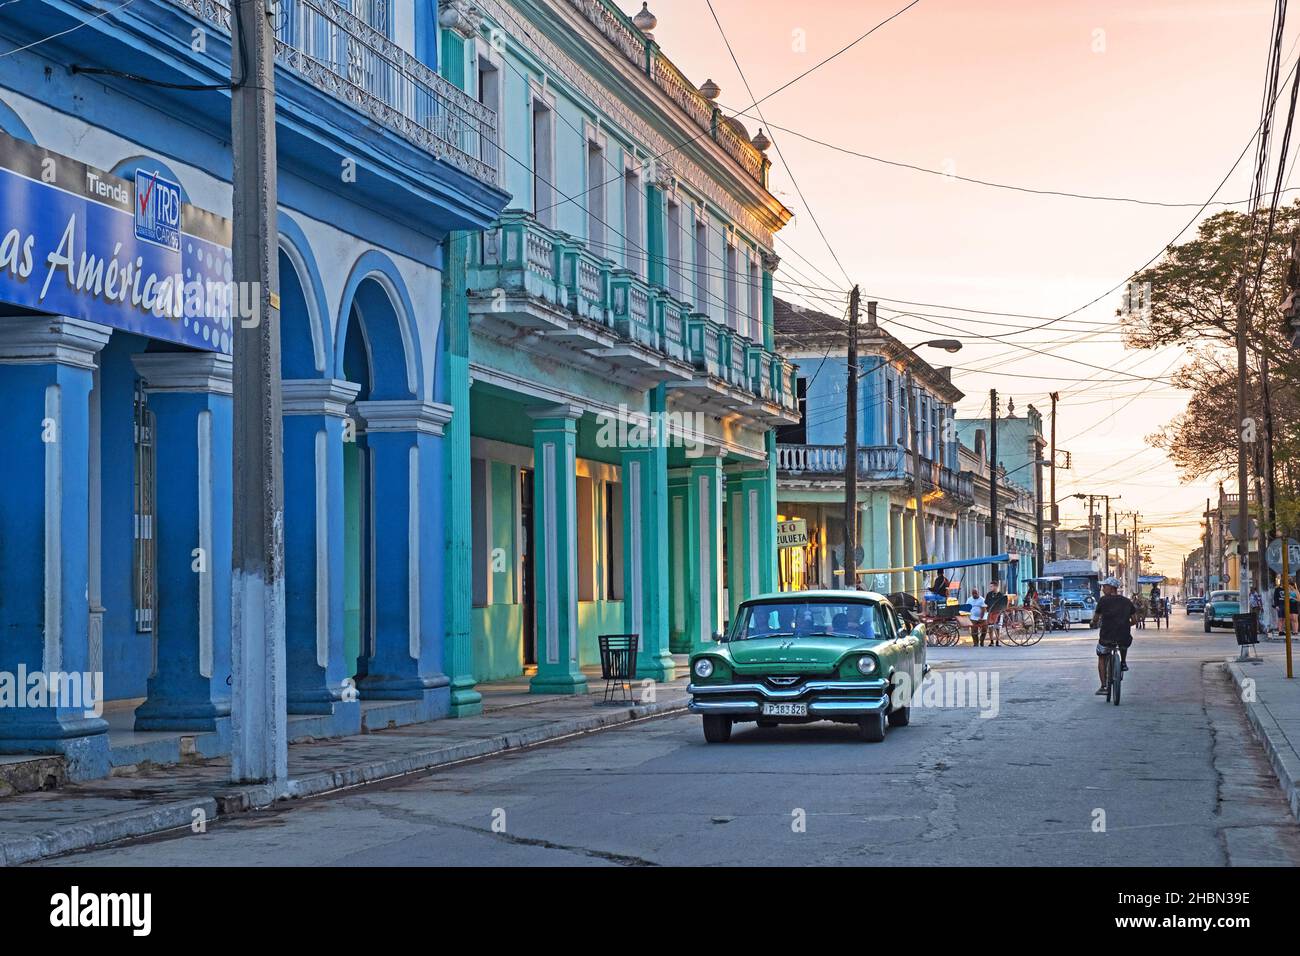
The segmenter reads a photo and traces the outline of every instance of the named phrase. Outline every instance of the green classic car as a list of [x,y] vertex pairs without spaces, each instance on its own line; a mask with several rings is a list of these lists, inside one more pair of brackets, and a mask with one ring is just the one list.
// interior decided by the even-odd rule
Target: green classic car
[[766,594],[743,602],[729,631],[714,646],[691,655],[690,710],[702,715],[705,739],[712,744],[729,741],[734,723],[755,722],[761,727],[826,720],[856,725],[863,740],[883,741],[887,727],[909,724],[911,692],[917,688],[926,668],[924,626],[908,627],[885,595],[862,591],[826,590]]
[[1235,591],[1225,591],[1221,590],[1212,592],[1206,602],[1203,613],[1204,630],[1207,634],[1216,626],[1233,629],[1233,615],[1240,613],[1239,594]]

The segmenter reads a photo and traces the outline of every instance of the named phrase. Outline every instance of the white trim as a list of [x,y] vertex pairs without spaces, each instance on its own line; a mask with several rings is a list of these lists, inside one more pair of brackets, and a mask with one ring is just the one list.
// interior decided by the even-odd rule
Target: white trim
[[558,605],[558,521],[556,513],[556,479],[555,442],[545,442],[542,447],[544,499],[542,503],[544,551],[544,587],[547,598],[546,615],[546,659],[549,664],[559,664]]
[[295,379],[281,381],[282,415],[323,415],[340,418],[347,418],[347,406],[354,401],[360,389],[359,384],[340,379]]
[[61,386],[56,384],[46,386],[44,397],[44,417],[54,424],[54,440],[45,443],[44,466],[44,627],[43,667],[48,674],[62,669],[62,519],[63,487],[62,450],[64,446]]
[[642,477],[642,463],[637,459],[628,460],[625,470],[626,492],[630,495],[623,514],[631,516],[630,527],[626,529],[630,551],[630,586],[627,591],[633,631],[638,634],[638,651],[644,650],[642,591],[642,507],[641,503]]
[[198,584],[199,597],[198,618],[198,663],[200,676],[212,679],[214,667],[213,553],[213,537],[212,412],[206,409],[198,413],[196,426],[197,438],[198,545],[204,560],[204,571],[200,574]]
[[145,381],[145,393],[210,393],[224,395],[232,395],[232,360],[230,356],[207,352],[184,352],[180,353],[138,353],[132,356],[132,362],[137,372]]
[[110,328],[96,323],[60,316],[33,317],[21,316],[0,316],[0,364],[47,364],[52,362],[77,368],[90,369],[95,368],[95,356],[107,342],[112,333]]
[[[568,578],[565,597],[568,608],[567,634],[569,651],[569,662],[576,666],[578,661],[577,608],[577,550],[576,545],[567,548]],[[569,523],[567,531],[574,528],[576,513],[576,483],[575,478],[576,452],[572,442],[565,442],[566,471],[563,477],[563,492],[566,498],[567,507],[565,512]]]
[[315,600],[316,656],[318,665],[325,669],[329,663],[330,608],[329,595],[329,541],[328,528],[329,510],[328,487],[328,437],[326,429],[318,429],[314,438],[315,478]]
[[697,517],[699,535],[700,573],[700,641],[705,642],[711,639],[714,629],[712,623],[713,615],[712,606],[714,587],[715,565],[713,555],[713,537],[711,533],[710,475],[700,473],[697,477],[697,493],[699,501],[699,511]]
[[444,435],[444,427],[451,419],[453,412],[452,406],[444,404],[411,399],[407,400],[356,402],[354,407],[365,422],[365,430],[370,433],[385,432],[412,432],[437,436]]
[[418,660],[421,648],[420,542],[420,451],[418,445],[412,445],[408,451],[408,565],[409,649],[412,658]]

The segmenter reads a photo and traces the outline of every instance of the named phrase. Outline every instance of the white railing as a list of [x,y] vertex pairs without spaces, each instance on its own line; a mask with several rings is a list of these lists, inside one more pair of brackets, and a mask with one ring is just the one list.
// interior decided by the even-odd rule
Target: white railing
[[[276,25],[276,62],[320,90],[352,106],[381,125],[435,156],[485,182],[498,185],[497,161],[498,143],[496,114],[419,61],[380,30],[335,0],[278,0]],[[231,15],[229,0],[169,0],[229,35]],[[384,3],[371,0],[361,8],[371,20],[387,11]]]

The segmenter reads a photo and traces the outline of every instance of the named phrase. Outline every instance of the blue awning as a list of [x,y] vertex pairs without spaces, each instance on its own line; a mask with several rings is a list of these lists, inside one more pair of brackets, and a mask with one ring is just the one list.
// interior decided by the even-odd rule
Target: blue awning
[[936,570],[945,570],[985,565],[1006,563],[1010,561],[1010,555],[1006,553],[996,555],[921,565],[915,565],[912,570],[920,572]]

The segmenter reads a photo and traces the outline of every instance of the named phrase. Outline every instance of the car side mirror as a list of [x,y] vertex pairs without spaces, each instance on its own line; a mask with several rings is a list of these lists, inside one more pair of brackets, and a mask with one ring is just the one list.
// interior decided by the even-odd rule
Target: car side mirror
[[723,641],[723,636],[724,636],[722,631],[715,631],[712,635],[712,640],[719,643]]

